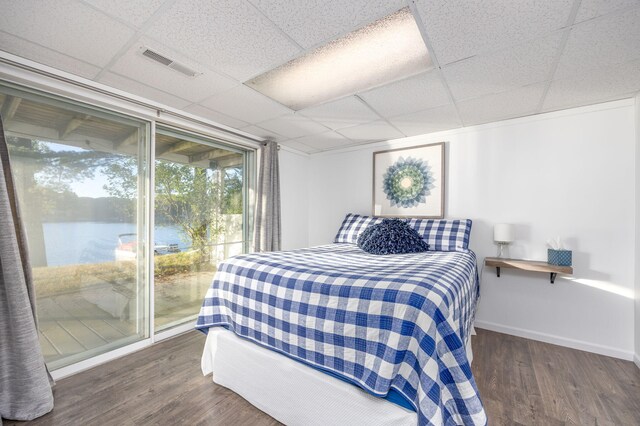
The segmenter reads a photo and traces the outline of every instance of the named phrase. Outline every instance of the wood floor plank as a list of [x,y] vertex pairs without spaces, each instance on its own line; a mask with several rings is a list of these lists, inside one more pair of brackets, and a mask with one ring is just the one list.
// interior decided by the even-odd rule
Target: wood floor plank
[[[491,426],[512,426],[525,425],[556,426],[573,424],[606,426],[611,425],[640,425],[640,371],[634,363],[479,329],[478,335],[473,338],[474,359],[472,368]],[[205,336],[198,332],[190,332],[146,349],[59,381],[54,390],[56,402],[52,413],[30,422],[35,425],[114,425],[181,424],[214,426],[239,425],[274,426],[280,424],[233,392],[212,382],[211,376],[203,377],[200,371],[200,358]],[[23,425],[27,423],[6,421],[6,425]]]
[[116,330],[116,333],[103,329],[108,339],[111,335],[118,336],[127,336],[132,334],[135,329],[135,325],[134,321],[123,321],[118,318],[115,318],[94,304],[86,300],[79,294],[71,294],[69,295],[59,296],[54,298],[55,303],[59,305],[63,310],[67,312],[68,317],[84,321],[91,320],[91,321],[100,320]]
[[40,331],[53,345],[59,354],[68,355],[78,353],[83,351],[86,349],[56,321],[40,321],[39,325]]
[[[559,361],[558,351],[549,351],[546,344],[538,342],[533,342],[529,345],[532,351],[533,365],[536,379],[541,387],[542,398],[549,416],[564,422],[570,425],[579,424],[579,416],[567,393],[567,378],[565,374],[563,364]],[[561,382],[562,386],[558,386]]]
[[109,315],[99,308],[83,299],[79,293],[69,293],[62,295],[43,298],[38,299],[38,310],[41,324],[40,331],[42,338],[46,342],[43,346],[43,352],[47,362],[55,361],[70,355],[78,353],[88,349],[93,349],[121,339],[127,336],[117,328],[105,322],[111,319]]
[[93,349],[104,345],[108,342],[80,321],[73,319],[68,320],[59,320],[58,324],[62,327],[80,343],[84,347],[87,349]]
[[108,318],[104,320],[107,324],[121,333],[128,336],[135,334],[136,328],[135,320],[121,320],[113,318]]
[[69,313],[61,305],[56,302],[56,297],[51,297],[37,298],[37,308],[38,318],[41,319],[52,320],[65,319],[69,318]]
[[43,354],[46,359],[57,357],[59,354],[55,348],[51,343],[46,336],[39,331],[39,339]]
[[109,324],[103,319],[82,319],[82,323],[84,324],[98,335],[105,340],[109,342],[113,342],[128,336],[121,331],[113,327]]
[[111,317],[105,311],[97,307],[95,304],[91,303],[84,299],[80,293],[70,293],[51,297],[50,299],[63,313],[64,311],[67,318],[71,317],[79,319],[94,318],[100,318],[102,319]]

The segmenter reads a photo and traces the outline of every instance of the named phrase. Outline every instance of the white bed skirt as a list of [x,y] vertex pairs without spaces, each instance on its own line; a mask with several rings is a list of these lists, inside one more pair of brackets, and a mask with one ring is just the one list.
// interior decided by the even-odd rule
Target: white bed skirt
[[[384,399],[372,396],[354,385],[349,384],[275,352],[240,338],[233,333],[221,327],[209,328],[201,363],[203,375],[212,373],[213,381],[238,393],[253,405],[288,426],[369,425],[392,426],[417,425],[417,414]],[[471,362],[472,356],[470,341],[466,351]]]

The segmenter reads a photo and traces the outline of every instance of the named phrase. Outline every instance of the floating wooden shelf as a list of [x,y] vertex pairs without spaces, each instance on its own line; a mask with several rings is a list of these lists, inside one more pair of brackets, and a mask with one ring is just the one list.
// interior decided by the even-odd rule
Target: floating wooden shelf
[[558,273],[570,275],[573,274],[573,268],[570,266],[564,266],[552,265],[546,262],[520,259],[510,259],[491,257],[487,257],[485,260],[485,266],[496,267],[497,276],[500,277],[500,272],[501,268],[509,268],[537,272],[545,272],[550,273],[550,282],[553,284]]

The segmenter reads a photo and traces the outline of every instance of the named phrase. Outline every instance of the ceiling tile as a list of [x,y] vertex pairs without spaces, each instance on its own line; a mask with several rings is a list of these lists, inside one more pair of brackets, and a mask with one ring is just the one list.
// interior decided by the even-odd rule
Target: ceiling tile
[[355,97],[351,96],[346,98],[302,110],[297,113],[310,118],[334,130],[347,127],[350,127],[372,121],[378,120],[379,116],[375,113],[362,102]]
[[351,31],[358,27],[374,21],[406,6],[405,0],[352,0],[348,1],[340,0],[303,0],[293,2],[289,0],[249,0],[257,7],[271,20],[275,23],[295,41],[306,49]]
[[562,37],[562,33],[558,31],[552,35],[502,50],[492,54],[475,56],[443,67],[444,75],[456,101],[474,98],[488,94],[506,91],[522,86],[547,80],[553,63],[558,51]]
[[155,12],[164,2],[164,0],[146,0],[142,1],[120,0],[83,0],[106,13],[138,28],[142,26]]
[[337,132],[355,142],[373,141],[377,141],[393,139],[404,137],[404,135],[385,121],[381,120],[338,130]]
[[448,105],[397,117],[395,117],[389,121],[407,136],[412,136],[461,127],[462,125],[456,109],[454,105]]
[[318,152],[318,150],[306,145],[299,142],[294,139],[290,139],[292,140],[289,140],[278,142],[281,145],[289,147],[297,150],[300,151],[311,154],[312,153]]
[[575,75],[584,71],[627,62],[640,58],[640,7],[633,10],[606,16],[602,18],[582,23],[573,27],[562,55],[554,78],[559,79]]
[[206,64],[215,69],[242,81],[287,61],[300,52],[299,48],[295,45],[258,11],[246,2],[233,0],[185,0],[176,3],[151,25],[147,34],[189,57]]
[[259,123],[259,126],[265,129],[276,133],[282,135],[287,138],[294,138],[326,132],[328,129],[324,126],[313,121],[303,116],[291,114],[275,118]]
[[226,115],[221,113],[202,106],[197,104],[195,104],[188,107],[184,108],[184,110],[193,114],[216,122],[233,128],[239,129],[248,125],[249,124],[243,121]]
[[450,100],[447,92],[443,85],[439,76],[435,71],[430,71],[365,92],[358,95],[367,102],[373,109],[386,118],[418,111],[450,103]]
[[281,140],[288,139],[281,135],[271,131],[267,130],[255,125],[250,125],[240,129],[243,131],[254,135],[260,137],[267,139],[271,139],[280,141]]
[[353,144],[352,141],[333,131],[322,133],[322,134],[307,136],[300,138],[294,139],[295,141],[311,147],[316,150],[321,151],[345,147]]
[[58,0],[54,2],[45,3],[37,0],[24,0],[18,1],[0,0],[0,28],[6,32],[100,67],[105,66],[111,59],[128,41],[133,36],[134,31],[117,21],[80,2],[72,0]]
[[549,111],[625,98],[632,96],[640,90],[640,59],[632,62],[602,69],[595,73],[579,74],[572,78],[561,79],[552,82],[544,102],[543,111]]
[[528,115],[536,113],[538,105],[543,95],[547,83],[538,83],[513,90],[496,94],[489,95],[457,103],[463,123],[467,126],[496,121]]
[[506,2],[501,0],[467,1],[435,0],[417,0],[416,4],[440,65],[451,63],[486,51],[490,51],[546,35],[565,26],[574,0],[527,0]]
[[107,72],[98,79],[99,82],[123,91],[149,99],[175,108],[182,109],[191,103],[191,102],[161,91],[155,88],[144,85],[138,82],[110,72]]
[[577,13],[575,20],[576,23],[582,22],[614,11],[640,5],[640,0],[581,0],[580,6]]
[[[196,103],[213,95],[225,91],[239,84],[236,81],[212,71],[157,42],[147,38],[142,38],[131,47],[109,70],[151,86],[160,88],[167,92]],[[166,57],[176,61],[202,74],[195,77],[190,77],[143,56],[141,51],[146,47]]]
[[291,110],[253,90],[243,85],[239,85],[229,90],[201,102],[202,105],[252,124],[260,122],[292,112]]
[[85,78],[92,79],[100,72],[100,68],[52,50],[19,38],[4,32],[0,30],[0,50],[1,50],[56,68]]

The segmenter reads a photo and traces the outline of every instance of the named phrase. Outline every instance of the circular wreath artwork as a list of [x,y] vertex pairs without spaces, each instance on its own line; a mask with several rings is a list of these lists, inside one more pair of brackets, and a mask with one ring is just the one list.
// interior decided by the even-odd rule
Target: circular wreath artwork
[[391,206],[407,208],[415,207],[421,203],[426,203],[426,198],[430,195],[430,191],[434,186],[434,178],[431,172],[430,166],[424,161],[410,157],[404,158],[400,157],[394,164],[389,167],[383,175],[383,190],[387,198],[390,202]]

